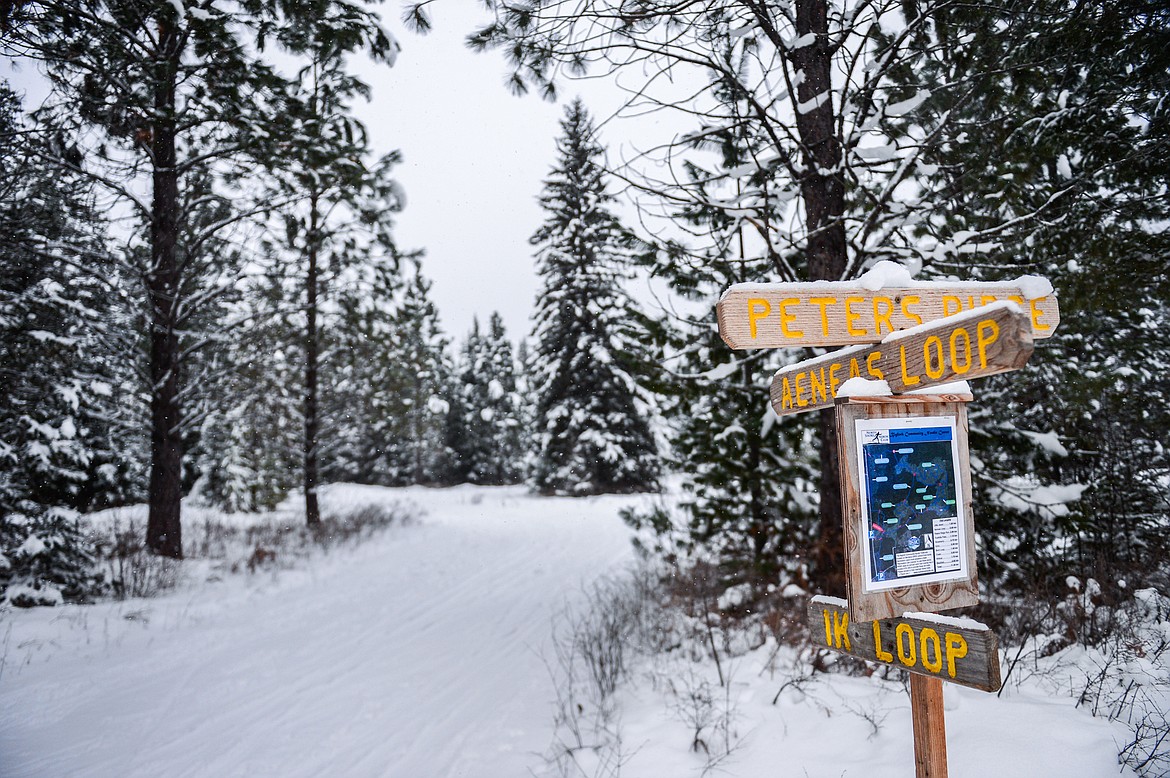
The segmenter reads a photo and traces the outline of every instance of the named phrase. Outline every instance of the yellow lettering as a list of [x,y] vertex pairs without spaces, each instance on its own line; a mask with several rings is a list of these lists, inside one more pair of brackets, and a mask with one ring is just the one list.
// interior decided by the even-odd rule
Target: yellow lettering
[[[891,321],[891,317],[893,310],[893,302],[890,298],[882,296],[878,296],[873,299],[873,306],[875,334],[880,336],[882,333],[882,327],[883,323],[890,332],[894,332],[894,327]],[[881,309],[884,303],[884,310]]]
[[1027,304],[1022,296],[1014,295],[1006,298],[1024,308]]
[[849,334],[853,336],[864,336],[868,334],[867,330],[855,328],[854,323],[860,318],[860,314],[853,311],[852,304],[865,302],[863,297],[849,297],[845,299],[846,327]]
[[[920,654],[923,667],[935,673],[940,672],[943,664],[943,653],[940,638],[937,632],[930,628],[923,628],[920,632]],[[931,660],[928,648],[933,645],[934,658]]]
[[826,646],[832,647],[832,636],[830,619],[830,615],[828,609],[822,610],[825,628],[825,638]]
[[838,303],[836,298],[820,297],[810,298],[810,303],[817,304],[820,308],[820,313],[822,329],[822,333],[825,337],[829,335],[829,325],[827,313],[827,306]]
[[962,311],[963,307],[961,299],[955,296],[945,295],[942,297],[943,309],[943,316],[945,317],[953,315]]
[[948,672],[950,678],[956,678],[956,670],[955,663],[957,659],[965,657],[968,651],[967,643],[961,634],[946,632],[945,637]]
[[884,380],[884,376],[881,370],[874,364],[879,361],[882,355],[880,351],[876,351],[867,356],[866,361],[867,373],[875,379],[878,380]]
[[791,385],[788,376],[784,376],[782,380],[782,396],[781,405],[782,409],[791,408],[795,408],[794,404]]
[[790,338],[799,338],[804,336],[803,331],[793,329],[788,325],[796,320],[796,315],[788,312],[789,305],[799,305],[799,299],[793,298],[783,300],[780,304],[781,314],[781,330],[785,337]]
[[834,639],[836,643],[836,648],[847,651],[851,650],[849,636],[847,631],[848,625],[848,613],[838,611],[834,611],[833,616],[834,625],[833,630]]
[[758,298],[752,298],[747,301],[750,338],[754,339],[757,338],[758,323],[760,319],[766,318],[771,312],[771,307],[766,299]]
[[[950,348],[950,357],[952,369],[956,374],[961,375],[969,371],[972,361],[971,340],[968,331],[964,328],[957,328],[953,331],[949,340]],[[958,346],[958,340],[961,335],[964,342],[962,352]],[[965,361],[960,363],[960,354],[965,355]]]
[[1030,306],[1033,329],[1039,331],[1047,331],[1052,329],[1051,326],[1040,323],[1040,318],[1044,312],[1038,308],[1039,299],[1030,300]]
[[836,373],[842,366],[838,363],[833,363],[829,370],[829,386],[830,392],[833,397],[836,397],[837,387],[842,382],[836,377]]
[[905,346],[899,346],[900,354],[901,369],[902,381],[905,386],[912,386],[920,383],[920,377],[916,375],[912,376],[908,374],[907,368]]
[[880,622],[876,620],[872,622],[873,628],[875,657],[880,661],[885,662],[893,662],[893,654],[882,649],[880,626]]
[[827,393],[827,389],[825,379],[825,370],[822,366],[819,371],[819,382],[817,372],[809,371],[810,383],[810,396],[813,402],[815,402],[819,391],[822,401],[828,401],[829,397]]
[[861,376],[858,360],[855,358],[851,358],[850,371],[850,378],[859,377]]
[[796,404],[801,407],[805,407],[809,404],[803,397],[804,388],[801,383],[802,379],[806,374],[803,371],[796,374],[794,381],[795,387],[795,396]]
[[901,300],[901,307],[902,315],[907,318],[913,320],[916,325],[923,324],[923,319],[919,314],[911,310],[909,306],[921,304],[920,297],[916,295],[906,295]]
[[[945,370],[945,363],[943,351],[943,345],[941,339],[936,336],[929,336],[924,343],[924,364],[925,370],[928,376],[933,379],[940,379]],[[934,348],[937,358],[936,366],[932,369],[932,347]]]
[[988,347],[996,342],[1000,333],[1000,329],[997,323],[993,320],[983,320],[977,326],[977,335],[976,337],[981,369],[987,367],[987,356],[986,351]]
[[908,624],[902,623],[897,625],[895,636],[895,645],[899,661],[907,667],[913,667],[916,663],[916,649],[913,630]]
[[990,303],[995,302],[998,298],[994,295],[982,295],[980,299],[980,305],[986,305]]

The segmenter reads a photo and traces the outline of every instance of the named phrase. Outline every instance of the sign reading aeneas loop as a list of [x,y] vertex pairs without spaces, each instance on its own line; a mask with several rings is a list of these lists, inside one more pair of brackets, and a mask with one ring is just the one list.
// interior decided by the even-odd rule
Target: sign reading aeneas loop
[[969,311],[957,316],[888,335],[882,342],[872,346],[844,349],[783,368],[774,375],[771,386],[771,404],[778,416],[832,407],[839,386],[852,377],[886,381],[895,394],[922,389],[950,382],[987,376],[1021,368],[1033,352],[1032,328],[1028,315],[1012,302],[998,302]]
[[879,342],[890,333],[959,314],[987,304],[1006,300],[1014,302],[1028,314],[1033,337],[1040,338],[1050,337],[1059,323],[1060,313],[1055,296],[1028,297],[1036,292],[1026,284],[1011,283],[923,284],[919,286],[871,291],[846,282],[783,284],[741,284],[730,287],[717,306],[720,334],[729,347],[737,349],[847,345]]

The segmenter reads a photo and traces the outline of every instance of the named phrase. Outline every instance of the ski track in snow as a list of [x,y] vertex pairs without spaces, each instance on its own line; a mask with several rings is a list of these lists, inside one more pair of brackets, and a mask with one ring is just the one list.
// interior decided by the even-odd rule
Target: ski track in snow
[[357,548],[341,549],[303,563],[301,569],[241,576],[153,600],[56,609],[1,625],[5,664],[0,681],[0,776],[355,776],[528,776],[549,744],[553,691],[542,656],[550,656],[550,620],[589,581],[632,560],[628,531],[616,515],[632,498],[535,500],[519,489],[380,490],[345,487],[331,496],[358,502],[416,496],[429,512],[418,525],[395,528]]

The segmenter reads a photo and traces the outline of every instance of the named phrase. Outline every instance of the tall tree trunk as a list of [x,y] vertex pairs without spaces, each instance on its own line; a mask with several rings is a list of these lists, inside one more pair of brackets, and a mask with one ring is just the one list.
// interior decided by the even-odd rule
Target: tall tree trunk
[[[797,90],[798,101],[805,110],[797,110],[796,123],[803,151],[804,177],[801,182],[802,199],[806,212],[808,234],[807,255],[810,280],[840,280],[846,268],[846,245],[844,223],[844,183],[839,172],[842,155],[841,143],[837,133],[831,86],[832,50],[828,37],[827,0],[796,0],[796,31],[799,38],[811,33],[817,37],[814,44],[796,49],[791,55],[794,67],[805,75]],[[834,411],[820,412],[819,426],[821,439],[820,524],[815,552],[816,582],[821,593],[844,594],[842,520]]]
[[179,202],[176,142],[175,93],[178,67],[183,46],[182,38],[169,19],[162,15],[159,21],[159,43],[155,68],[154,109],[150,145],[153,169],[153,182],[151,233],[151,264],[145,279],[149,299],[151,403],[151,470],[148,500],[147,546],[157,554],[182,559],[181,517],[182,455],[180,394],[180,349],[177,324],[180,272],[177,244],[179,225]]
[[307,251],[305,358],[303,469],[306,523],[311,527],[320,526],[320,514],[317,490],[319,478],[318,451],[319,422],[318,415],[318,370],[319,348],[317,325],[318,304],[319,216],[319,194],[314,187],[310,195],[310,222]]

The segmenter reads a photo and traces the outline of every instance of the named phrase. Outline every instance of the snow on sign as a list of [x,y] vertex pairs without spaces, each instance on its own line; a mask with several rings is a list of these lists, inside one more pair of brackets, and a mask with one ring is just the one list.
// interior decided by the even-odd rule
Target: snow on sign
[[925,614],[905,614],[898,618],[860,622],[850,620],[848,602],[837,598],[819,596],[813,598],[808,607],[808,625],[815,641],[830,649],[919,674],[989,692],[996,692],[1001,685],[997,637],[988,627],[972,620]]
[[958,315],[889,334],[879,344],[844,349],[782,368],[774,375],[771,386],[771,404],[778,416],[832,407],[841,383],[856,377],[886,381],[894,394],[918,390],[951,382],[987,376],[1021,368],[1033,352],[1033,329],[1028,315],[1014,302],[1003,301],[976,308]]
[[890,270],[891,263],[879,263],[878,267],[855,282],[817,282],[782,284],[737,284],[728,289],[716,306],[720,334],[729,347],[736,349],[849,345],[879,342],[890,333],[959,314],[999,301],[1012,301],[1027,313],[1033,338],[1051,337],[1061,317],[1051,284],[1043,278],[1029,276],[1005,283],[969,282],[913,282],[903,268],[900,274]]

